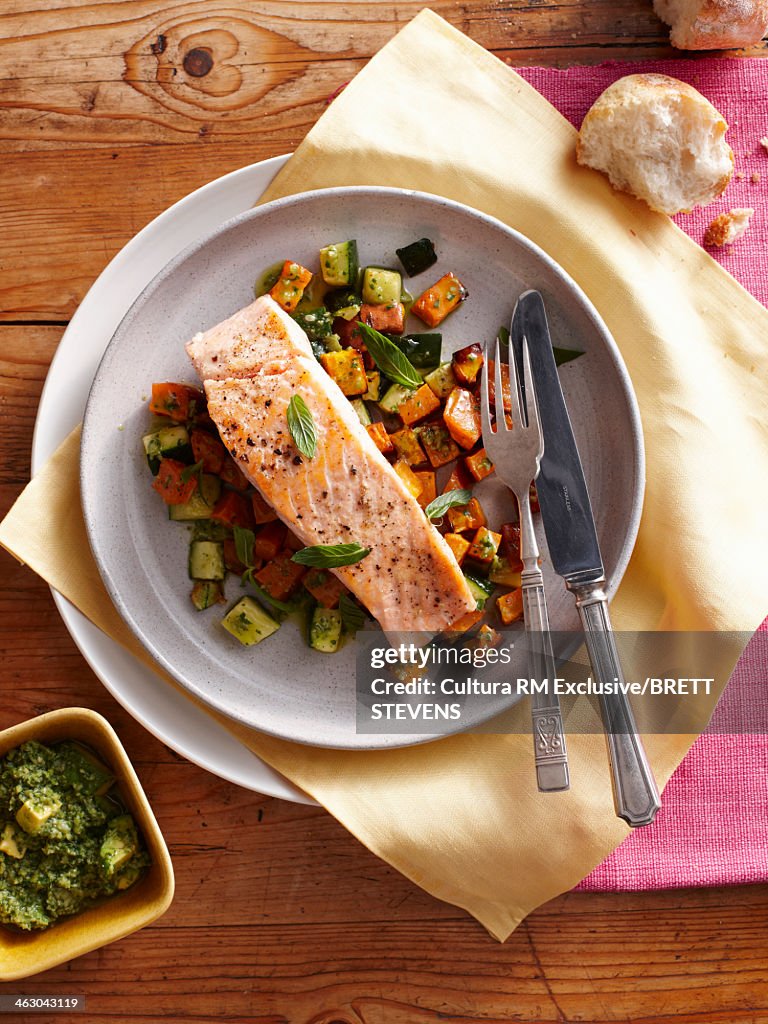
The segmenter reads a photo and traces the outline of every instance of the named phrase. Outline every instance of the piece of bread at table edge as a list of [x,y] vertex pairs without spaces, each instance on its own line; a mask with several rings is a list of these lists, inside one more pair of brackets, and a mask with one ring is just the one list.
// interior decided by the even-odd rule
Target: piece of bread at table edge
[[724,49],[746,47],[760,42],[768,30],[768,0],[654,0],[654,9],[659,18],[670,26],[670,42],[679,49],[692,50]]
[[692,86],[668,76],[648,73],[624,76],[608,87],[597,99],[584,118],[577,143],[577,162],[607,173],[613,187],[642,199],[654,210],[671,215],[708,204],[723,192],[733,173],[733,153],[724,138],[728,125],[713,105]]

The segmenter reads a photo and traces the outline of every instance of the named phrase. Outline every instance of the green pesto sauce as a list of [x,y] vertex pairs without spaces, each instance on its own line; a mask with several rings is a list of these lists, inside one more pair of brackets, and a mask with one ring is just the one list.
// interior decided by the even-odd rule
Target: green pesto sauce
[[26,930],[43,929],[62,916],[78,913],[99,899],[129,887],[139,879],[149,865],[149,857],[140,840],[132,817],[126,813],[114,788],[114,778],[88,749],[70,741],[48,747],[32,740],[8,752],[0,762],[0,922]]

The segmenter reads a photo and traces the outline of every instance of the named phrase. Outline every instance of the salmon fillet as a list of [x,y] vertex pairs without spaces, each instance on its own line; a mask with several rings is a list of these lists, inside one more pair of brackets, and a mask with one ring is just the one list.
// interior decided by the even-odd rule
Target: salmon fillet
[[[409,631],[440,632],[477,606],[451,549],[371,439],[343,392],[315,359],[303,331],[267,295],[189,343],[187,350],[204,384],[209,411],[223,441],[240,468],[305,546],[357,542],[371,552],[357,564],[332,570],[359,599],[390,636]],[[287,426],[287,405],[294,394],[300,394],[313,415],[319,438],[315,456],[310,460],[298,453]]]

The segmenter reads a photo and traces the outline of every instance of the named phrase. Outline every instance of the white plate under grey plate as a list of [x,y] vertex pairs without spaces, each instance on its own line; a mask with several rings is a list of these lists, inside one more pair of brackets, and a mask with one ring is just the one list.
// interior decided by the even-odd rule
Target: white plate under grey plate
[[[32,472],[37,472],[83,417],[87,397],[97,368],[112,335],[133,301],[165,264],[190,242],[254,205],[289,156],[280,156],[231,172],[188,195],[150,222],[118,253],[90,288],[65,332],[49,370],[37,414],[32,449]],[[148,667],[96,627],[65,598],[53,590],[53,598],[67,628],[91,668],[116,700],[155,736],[179,754],[221,778],[259,793],[301,803],[315,802],[250,751],[213,718],[177,690],[164,684]]]
[[[508,323],[517,294],[534,283],[544,294],[557,343],[586,351],[567,375],[569,402],[591,492],[609,578],[614,584],[631,552],[642,496],[642,446],[639,422],[629,382],[614,343],[582,292],[548,256],[526,239],[494,219],[444,198],[404,190],[355,187],[306,193],[246,211],[191,245],[162,270],[136,301],[115,334],[98,369],[86,409],[81,459],[83,507],[91,544],[106,585],[125,620],[156,660],[193,694],[230,717],[268,733],[305,743],[362,750],[428,741],[434,735],[370,734],[356,731],[355,642],[331,657],[309,649],[291,622],[263,644],[246,650],[221,629],[217,614],[199,615],[189,602],[186,563],[188,532],[165,517],[150,487],[140,439],[148,424],[146,399],[152,380],[193,379],[183,342],[252,301],[254,283],[268,266],[289,257],[312,267],[323,244],[356,236],[362,263],[396,265],[395,248],[424,234],[434,240],[440,258],[430,277],[456,270],[471,295],[444,325],[444,353],[474,340],[492,338],[501,323]],[[561,586],[551,586],[550,621],[558,631],[579,628],[573,601]],[[509,706],[509,697],[473,705],[451,727],[464,730]],[[509,517],[509,497],[497,482],[488,481],[481,497],[493,520]],[[238,597],[239,581],[230,579],[229,599]]]

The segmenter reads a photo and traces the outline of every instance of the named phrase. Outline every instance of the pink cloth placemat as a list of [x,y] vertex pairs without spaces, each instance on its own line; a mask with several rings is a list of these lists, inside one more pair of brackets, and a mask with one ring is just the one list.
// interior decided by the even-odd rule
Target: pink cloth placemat
[[[746,649],[721,700],[708,730],[698,739],[665,789],[662,809],[653,825],[636,831],[577,888],[592,891],[642,890],[677,887],[768,882],[768,736],[748,731],[755,717],[752,710],[768,701],[768,618]],[[706,228],[716,215],[735,207],[752,207],[755,211],[748,233],[731,247],[709,250],[712,256],[763,304],[768,306],[768,154],[759,141],[768,135],[768,60],[694,58],[626,64],[615,63],[562,70],[539,68],[517,70],[577,127],[596,97],[612,82],[626,74],[651,71],[667,74],[692,84],[714,104],[730,125],[727,138],[735,154],[735,174],[725,193],[711,206],[675,218],[679,226],[701,245]]]

